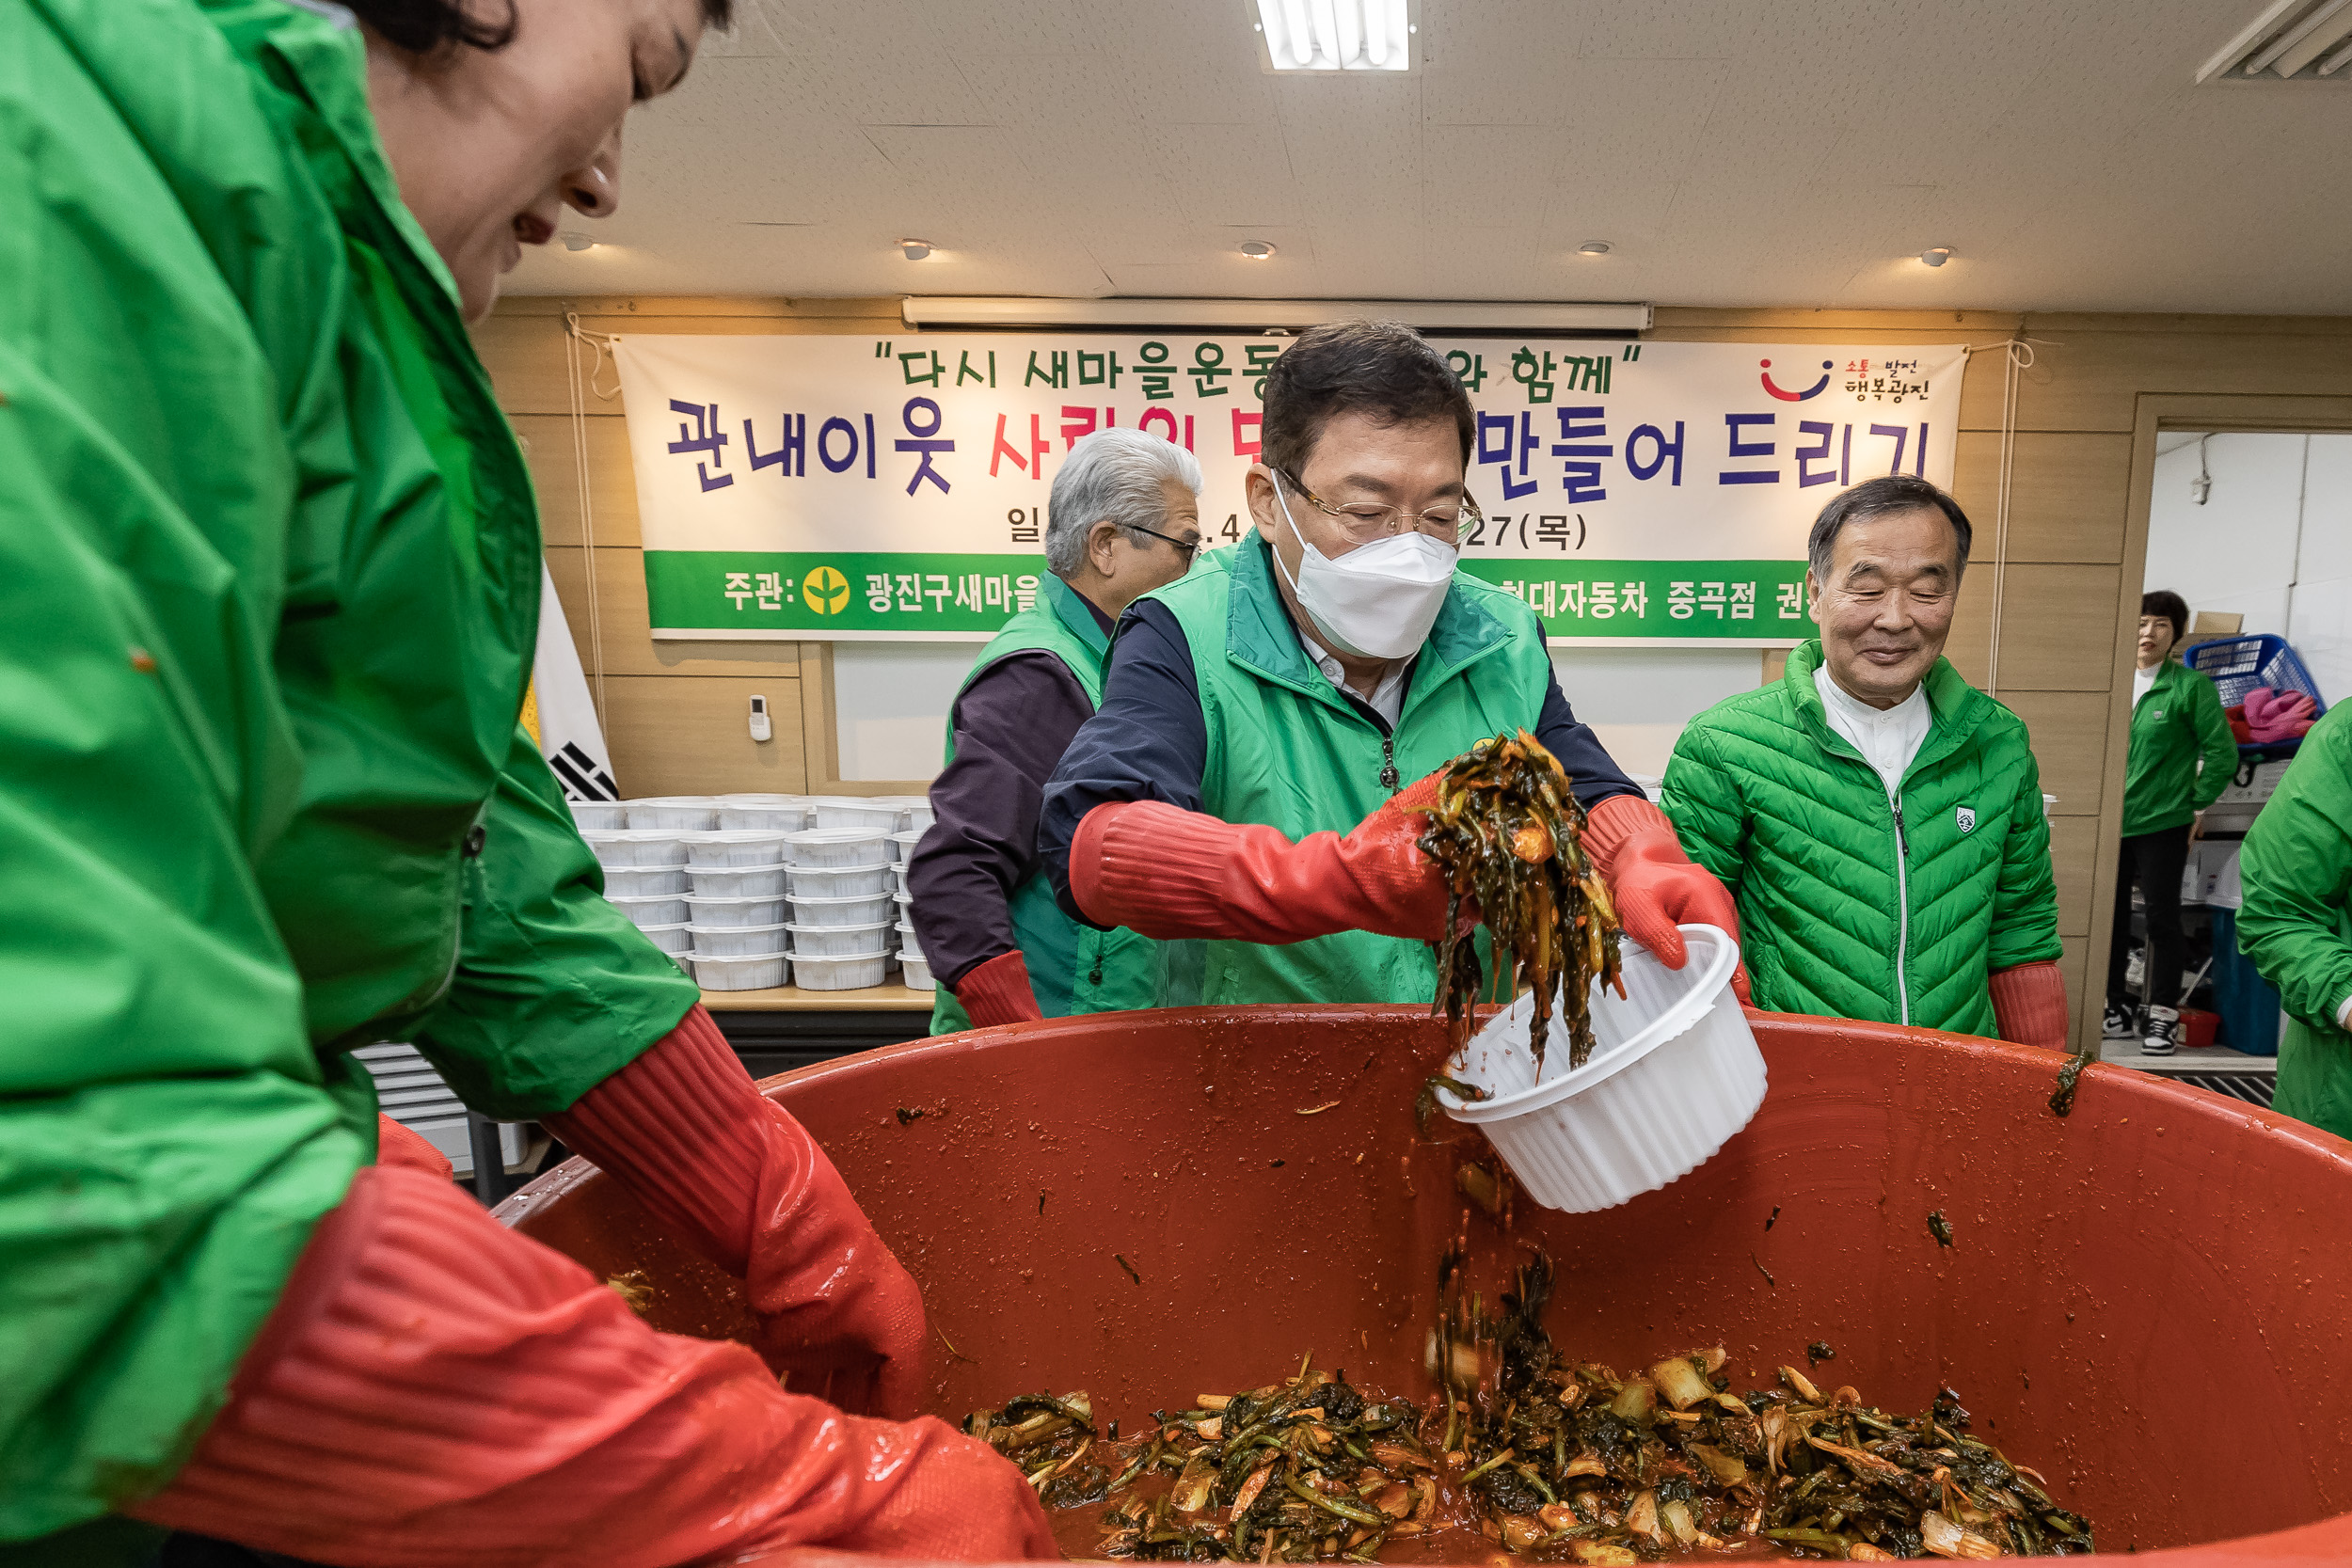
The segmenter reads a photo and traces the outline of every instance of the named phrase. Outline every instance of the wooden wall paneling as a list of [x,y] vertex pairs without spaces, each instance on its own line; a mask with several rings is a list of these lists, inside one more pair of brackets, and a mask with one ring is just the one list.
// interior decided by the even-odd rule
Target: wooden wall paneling
[[2141,394],[2340,396],[2352,394],[2352,318],[2094,317],[2051,315],[2027,317],[2025,331],[2036,343],[2037,363],[2021,376],[2018,427],[2040,431],[2134,431]]
[[[626,796],[739,792],[808,792],[797,673],[792,678],[769,680],[739,676],[674,677],[631,675],[607,676],[606,736],[619,784]],[[748,731],[748,698],[755,691],[769,698],[773,738],[765,742],[753,741]]]
[[[599,611],[604,632],[606,673],[689,675],[739,675],[755,677],[773,672],[784,678],[798,678],[798,641],[754,639],[739,641],[654,641],[650,635],[642,551],[632,547],[601,546],[596,550]],[[546,551],[550,572],[586,663],[586,552],[573,546],[554,546]]]
[[[568,415],[520,415],[509,417],[522,441],[540,504],[544,542],[550,546],[577,546],[584,545],[572,421]],[[598,415],[584,420],[596,544],[600,546],[635,546],[641,543],[637,500],[624,420],[614,416]]]
[[[2121,558],[2132,443],[2124,435],[2026,432],[2015,437],[2007,554],[2010,563],[2118,563]],[[1953,492],[1973,524],[1972,565],[1992,563],[1997,546],[1999,433],[1969,431],[1958,436]]]
[[[2012,690],[2109,690],[2118,627],[2116,600],[2122,577],[2120,565],[2010,564],[2003,577],[1997,694],[2005,697]],[[1995,575],[1991,563],[1972,565],[1964,577],[1947,651],[1954,665],[1973,685],[1986,686]]]
[[2087,937],[2093,918],[2092,890],[2100,820],[2095,815],[2052,816],[2050,851],[2057,888],[2058,929],[2062,937]]
[[2100,816],[2108,737],[2105,721],[2108,700],[2107,692],[2004,691],[1999,699],[2027,724],[2044,792],[2058,797],[2053,816]]

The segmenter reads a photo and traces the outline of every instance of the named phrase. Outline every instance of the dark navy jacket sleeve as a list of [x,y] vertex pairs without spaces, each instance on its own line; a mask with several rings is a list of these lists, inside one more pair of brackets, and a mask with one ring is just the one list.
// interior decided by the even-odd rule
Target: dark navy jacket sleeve
[[1576,800],[1588,811],[1602,800],[1618,795],[1643,796],[1643,792],[1616,765],[1591,728],[1576,719],[1554,673],[1549,679],[1536,731],[1537,739],[1548,749],[1568,775]]
[[1117,801],[1161,800],[1186,810],[1200,810],[1208,740],[1187,640],[1168,607],[1147,598],[1125,611],[1113,645],[1101,708],[1076,732],[1047,785],[1038,821],[1038,854],[1063,911],[1091,926],[1071,896],[1069,871],[1070,850],[1079,823],[1095,806]]
[[908,880],[915,932],[936,977],[952,990],[969,970],[1017,946],[1008,901],[1036,867],[1036,830],[1041,792],[1066,745],[1092,711],[1087,695],[1068,668],[1051,653],[1011,654],[981,673],[961,692],[950,714],[956,754],[930,789],[935,822],[910,856]]

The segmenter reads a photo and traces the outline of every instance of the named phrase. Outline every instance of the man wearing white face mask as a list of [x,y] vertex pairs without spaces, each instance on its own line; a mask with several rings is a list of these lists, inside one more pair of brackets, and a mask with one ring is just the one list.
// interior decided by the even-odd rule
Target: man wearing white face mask
[[1073,741],[1047,789],[1039,825],[1041,859],[1064,911],[1099,927],[1124,927],[1165,941],[1160,1005],[1430,1000],[1438,983],[1428,942],[1443,932],[1446,890],[1417,845],[1436,770],[1483,738],[1526,728],[1555,754],[1591,816],[1587,843],[1611,881],[1628,931],[1677,968],[1685,959],[1677,922],[1738,928],[1729,895],[1683,854],[1670,826],[1573,715],[1555,680],[1539,623],[1522,600],[1454,571],[1473,420],[1469,399],[1441,356],[1402,325],[1355,322],[1309,331],[1277,363],[1265,385],[1262,458],[1247,482],[1256,535],[1204,559],[1188,578],[1138,599],[1119,626],[1101,707]]

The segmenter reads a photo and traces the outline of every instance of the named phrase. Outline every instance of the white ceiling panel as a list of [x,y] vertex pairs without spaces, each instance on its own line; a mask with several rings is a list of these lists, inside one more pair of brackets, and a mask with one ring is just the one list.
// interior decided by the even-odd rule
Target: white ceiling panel
[[[1015,293],[1640,299],[1671,304],[2352,312],[2352,168],[2331,153],[2352,135],[2352,80],[2193,87],[2195,69],[2260,8],[2260,0],[1418,0],[1417,68],[1409,73],[1273,76],[1260,68],[1252,0],[739,0],[739,28],[710,42],[683,89],[631,120],[621,212],[591,231],[595,250],[534,250],[511,282],[522,293],[702,292],[809,294]],[[906,263],[893,242],[913,233],[942,247],[933,261]],[[1246,262],[1234,247],[1252,237],[1279,246],[1272,262]],[[1921,267],[1916,252],[1941,244],[1959,253],[1944,269]],[[1616,247],[1597,261],[1573,254],[1588,239]]]

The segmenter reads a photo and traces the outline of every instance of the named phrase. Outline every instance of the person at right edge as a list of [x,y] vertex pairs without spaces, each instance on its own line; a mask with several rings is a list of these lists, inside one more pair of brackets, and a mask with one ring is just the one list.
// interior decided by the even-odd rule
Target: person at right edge
[[2262,977],[2279,991],[2288,1021],[2279,1042],[2273,1110],[2341,1136],[2352,1137],[2352,703],[2332,708],[2309,731],[2274,793],[2256,816],[2240,853],[2244,900],[2237,918],[2238,942]]
[[[2180,895],[2187,851],[2199,836],[2203,813],[2229,784],[2238,762],[2237,745],[2211,679],[2170,658],[2185,632],[2189,610],[2180,595],[2166,590],[2145,593],[2135,635],[2136,673],[2103,1038],[2140,1038],[2144,1054],[2169,1055],[2177,1049],[2185,942]],[[2131,898],[2135,879],[2140,887],[2149,940],[2141,1011],[2134,1009],[2125,980],[2131,942]]]
[[1475,428],[1469,396],[1442,356],[1402,324],[1356,321],[1309,330],[1277,360],[1264,384],[1261,456],[1245,482],[1255,531],[1129,608],[1113,646],[1102,708],[1076,733],[1045,791],[1039,852],[1062,911],[1101,929],[1120,926],[1162,941],[1159,1005],[1431,1000],[1438,983],[1430,942],[1445,932],[1448,891],[1418,846],[1438,768],[1484,738],[1526,729],[1554,754],[1589,816],[1583,841],[1611,883],[1626,932],[1677,969],[1688,960],[1678,924],[1708,924],[1737,935],[1737,915],[1722,885],[1685,857],[1668,822],[1617,767],[1562,696],[1537,617],[1523,600],[1456,570],[1460,537],[1479,517],[1464,483]]
[[2010,710],[1971,687],[1942,656],[1971,544],[1971,526],[1954,499],[1923,479],[1899,475],[1867,480],[1833,498],[1817,518],[1808,542],[1807,595],[1821,636],[1792,650],[1781,680],[1725,699],[1692,721],[1678,739],[1665,777],[1664,805],[1691,853],[1736,892],[1756,1005],[1768,1009],[1900,1023],[2064,1049],[2069,1028],[2047,822],[2026,727]]

